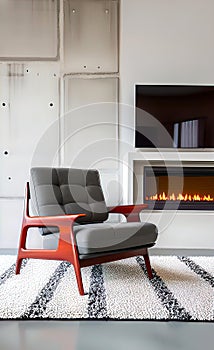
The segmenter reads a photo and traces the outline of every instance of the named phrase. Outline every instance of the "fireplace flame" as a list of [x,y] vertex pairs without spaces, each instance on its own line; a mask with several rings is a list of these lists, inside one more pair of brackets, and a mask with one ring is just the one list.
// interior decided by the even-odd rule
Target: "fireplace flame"
[[201,201],[210,201],[208,202],[214,201],[214,199],[210,194],[201,196],[202,195],[196,194],[187,194],[189,193],[184,194],[178,193],[180,194],[176,195],[173,193],[171,195],[167,195],[164,191],[162,194],[157,194],[150,196],[146,196],[146,200],[161,201]]

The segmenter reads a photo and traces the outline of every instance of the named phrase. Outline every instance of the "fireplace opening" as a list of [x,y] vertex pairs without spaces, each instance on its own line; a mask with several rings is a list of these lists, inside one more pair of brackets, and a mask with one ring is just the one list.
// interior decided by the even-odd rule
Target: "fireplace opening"
[[159,210],[162,209],[198,210],[214,210],[214,168],[210,167],[182,167],[184,168],[176,167],[144,167],[144,203],[148,204],[150,208]]

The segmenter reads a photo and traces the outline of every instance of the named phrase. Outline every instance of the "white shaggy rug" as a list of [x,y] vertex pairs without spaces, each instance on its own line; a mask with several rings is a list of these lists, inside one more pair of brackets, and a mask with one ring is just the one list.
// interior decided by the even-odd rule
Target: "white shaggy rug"
[[69,263],[60,261],[31,260],[24,260],[20,275],[14,275],[16,256],[0,256],[0,319],[88,319],[121,320],[168,320],[191,321],[214,321],[214,257],[151,256],[151,262],[153,270],[153,280],[148,279],[143,258],[137,257],[82,269],[84,289],[89,295],[79,296],[73,269]]

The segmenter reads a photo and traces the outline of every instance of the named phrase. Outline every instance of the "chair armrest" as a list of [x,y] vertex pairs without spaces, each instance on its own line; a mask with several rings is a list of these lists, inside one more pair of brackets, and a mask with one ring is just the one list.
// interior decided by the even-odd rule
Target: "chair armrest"
[[26,226],[35,227],[54,226],[60,227],[61,226],[69,226],[73,225],[74,221],[78,218],[86,215],[84,214],[78,214],[70,215],[64,214],[66,215],[50,216],[25,216],[24,220]]
[[147,204],[137,204],[135,205],[121,205],[113,207],[108,207],[108,212],[111,213],[119,213],[125,215],[127,215],[139,213],[143,210],[149,207],[148,206]]
[[126,217],[128,222],[140,221],[139,215],[141,211],[149,207],[148,206],[147,204],[137,204],[135,205],[121,205],[113,207],[109,207],[107,208],[109,213],[113,213],[122,214]]
[[[21,227],[24,227],[26,231],[30,228],[34,227],[41,228],[47,226],[57,226],[59,230],[59,246],[63,246],[64,248],[67,243],[70,243],[74,246],[72,247],[76,246],[76,239],[73,230],[73,224],[76,219],[80,217],[85,216],[85,214],[69,215],[64,214],[66,215],[54,216],[25,216],[23,219],[23,226]],[[66,249],[70,250],[69,245],[68,245]],[[73,248],[71,249],[75,249],[77,248]]]

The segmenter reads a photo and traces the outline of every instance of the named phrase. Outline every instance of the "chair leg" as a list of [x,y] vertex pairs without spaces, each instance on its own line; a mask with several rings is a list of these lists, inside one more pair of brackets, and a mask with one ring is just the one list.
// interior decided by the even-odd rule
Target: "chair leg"
[[149,279],[152,279],[153,277],[151,266],[149,257],[148,252],[147,253],[143,255],[146,266],[147,271]]
[[16,267],[15,274],[17,274],[15,275],[20,274],[21,267],[22,261],[24,259],[20,258],[17,258]]
[[21,249],[24,249],[26,245],[27,229],[24,225],[23,223],[20,237],[19,249],[18,250],[16,266],[15,274],[19,274],[20,272],[22,262],[23,258],[19,255],[21,255]]
[[62,259],[68,261],[73,265],[76,277],[76,279],[79,291],[79,294],[83,296],[84,294],[84,290],[82,280],[81,272],[78,253],[76,243],[72,238],[71,234],[70,233],[70,226],[61,226],[60,229],[60,235],[59,239],[58,250],[61,252],[61,256],[64,258]]
[[75,264],[75,262],[73,263],[75,274],[76,274],[76,278],[79,291],[79,293],[81,296],[85,295],[84,290],[82,279],[81,270],[79,265],[80,264],[76,262]]

